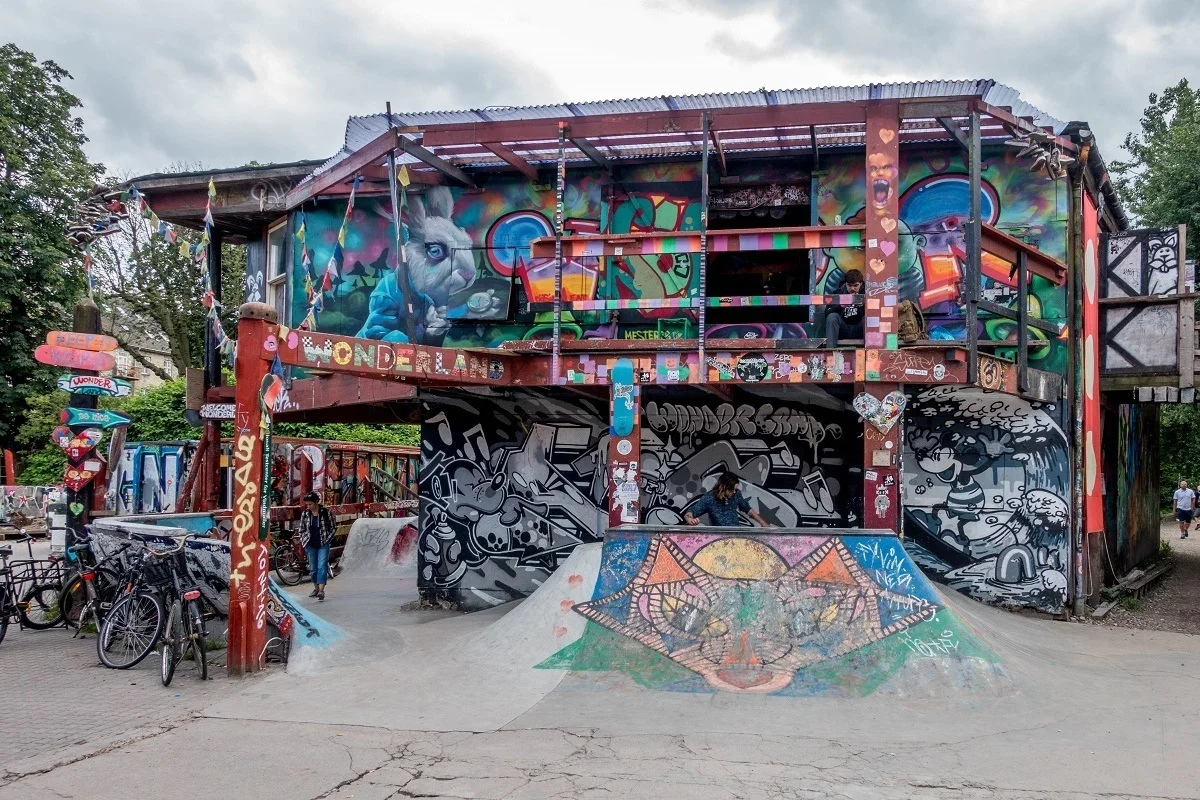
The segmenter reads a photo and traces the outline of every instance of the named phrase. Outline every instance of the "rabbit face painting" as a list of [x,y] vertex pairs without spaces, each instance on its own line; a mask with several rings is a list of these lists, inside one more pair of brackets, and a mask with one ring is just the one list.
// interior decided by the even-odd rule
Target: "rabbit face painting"
[[[447,309],[451,297],[473,284],[477,276],[470,235],[452,221],[453,198],[448,187],[432,187],[424,196],[411,199],[407,207],[408,214],[406,255],[415,316],[414,325],[418,341],[425,341],[443,333],[448,326]],[[389,271],[371,293],[368,316],[357,336],[397,342],[407,342],[404,300],[394,271]]]

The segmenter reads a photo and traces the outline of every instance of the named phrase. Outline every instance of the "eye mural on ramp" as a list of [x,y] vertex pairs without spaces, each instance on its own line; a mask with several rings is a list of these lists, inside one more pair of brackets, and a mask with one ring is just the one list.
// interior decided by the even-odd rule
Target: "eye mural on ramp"
[[823,693],[867,694],[898,674],[911,661],[904,685],[910,690],[926,680],[917,661],[946,658],[961,678],[993,677],[995,659],[943,606],[936,593],[907,558],[894,537],[655,532],[651,529],[611,532],[606,539],[594,599],[574,606],[574,610],[591,621],[581,637],[538,666],[542,668],[625,673],[639,684],[654,689],[689,692],[725,692],[793,695]]

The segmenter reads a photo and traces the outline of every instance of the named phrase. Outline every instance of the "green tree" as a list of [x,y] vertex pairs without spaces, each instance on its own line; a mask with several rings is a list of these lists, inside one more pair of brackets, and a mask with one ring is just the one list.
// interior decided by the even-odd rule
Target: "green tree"
[[[1200,92],[1192,89],[1185,78],[1176,85],[1149,95],[1149,102],[1140,121],[1141,132],[1127,134],[1123,146],[1130,155],[1129,160],[1114,160],[1110,165],[1115,184],[1126,206],[1144,225],[1166,225],[1187,224],[1191,231],[1200,231]],[[1198,253],[1196,236],[1188,236],[1189,257]]]
[[[117,338],[124,350],[163,381],[172,378],[151,360],[149,348],[166,344],[176,375],[183,375],[187,367],[202,366],[207,309],[203,305],[206,265],[202,260],[180,254],[178,247],[153,234],[146,220],[134,213],[119,223],[117,231],[101,238],[93,247],[94,265],[92,269],[97,285],[97,301],[105,317],[105,332]],[[244,286],[245,247],[222,245],[222,302],[227,309],[237,309]],[[181,239],[191,243],[200,242],[200,232],[175,228]],[[231,323],[226,329],[231,336],[237,336]]]
[[66,228],[74,208],[94,184],[104,168],[89,161],[84,153],[83,122],[74,114],[81,102],[62,85],[71,75],[52,61],[38,62],[34,55],[8,43],[0,47],[0,326],[5,344],[0,350],[0,410],[0,443],[10,446],[23,419],[24,398],[45,392],[52,384],[54,372],[38,366],[31,355],[48,330],[69,324],[71,304],[83,288],[82,257],[67,241]]

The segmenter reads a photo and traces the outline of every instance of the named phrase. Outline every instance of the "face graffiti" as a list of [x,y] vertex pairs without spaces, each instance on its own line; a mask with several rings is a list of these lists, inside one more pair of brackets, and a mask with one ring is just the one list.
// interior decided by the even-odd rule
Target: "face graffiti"
[[873,153],[868,157],[869,167],[869,191],[872,205],[876,214],[881,216],[887,213],[888,206],[895,196],[899,169],[891,157],[882,153]]

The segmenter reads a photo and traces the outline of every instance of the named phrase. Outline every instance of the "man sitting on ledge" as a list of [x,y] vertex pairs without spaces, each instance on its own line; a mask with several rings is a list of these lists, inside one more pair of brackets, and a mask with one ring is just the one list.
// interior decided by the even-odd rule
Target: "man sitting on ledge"
[[830,348],[838,348],[840,338],[863,339],[864,331],[864,302],[862,294],[864,281],[863,273],[856,269],[850,269],[845,275],[835,294],[851,294],[855,296],[852,303],[845,305],[835,303],[827,308],[826,323],[826,346]]

